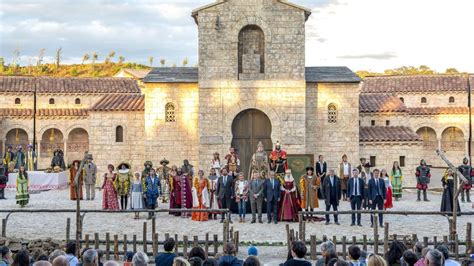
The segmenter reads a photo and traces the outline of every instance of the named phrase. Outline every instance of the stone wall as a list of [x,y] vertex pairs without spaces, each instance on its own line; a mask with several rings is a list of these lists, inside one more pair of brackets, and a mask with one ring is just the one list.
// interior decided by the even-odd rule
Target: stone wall
[[407,119],[409,119],[410,118],[408,114],[398,113],[361,113],[360,116],[360,126],[372,126],[371,121],[374,120],[375,122],[375,126],[386,126],[386,121],[389,121],[390,126],[407,126]]
[[[430,107],[451,106],[462,106],[466,107],[468,104],[468,100],[467,93],[463,92],[437,92],[435,93],[397,93],[397,97],[403,97],[405,105],[410,108],[413,107]],[[427,104],[421,104],[421,97],[425,97],[427,100]],[[455,100],[454,103],[449,103],[449,98],[453,96]]]
[[[40,109],[67,108],[90,108],[97,102],[101,99],[103,95],[95,95],[87,94],[89,95],[71,94],[66,95],[62,94],[37,94],[37,108]],[[16,108],[33,109],[34,105],[34,99],[33,94],[8,94],[0,96],[0,105],[4,107],[1,108]],[[53,98],[55,102],[54,106],[49,104],[49,99]],[[19,105],[15,104],[15,99],[19,98],[21,103]],[[81,104],[75,104],[75,99],[80,99]]]

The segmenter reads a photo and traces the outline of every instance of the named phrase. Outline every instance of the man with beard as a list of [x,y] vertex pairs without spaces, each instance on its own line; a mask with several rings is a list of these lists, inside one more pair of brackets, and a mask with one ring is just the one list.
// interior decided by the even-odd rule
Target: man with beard
[[157,172],[160,178],[162,192],[161,195],[162,199],[162,203],[168,203],[169,201],[170,192],[169,187],[170,169],[167,165],[169,164],[169,161],[165,158],[160,161],[161,168],[160,166],[157,170]]
[[234,147],[230,147],[229,150],[229,154],[226,155],[224,159],[226,160],[226,166],[228,174],[235,178],[240,170],[240,160],[236,152],[235,151]]
[[286,151],[282,150],[280,142],[277,141],[275,148],[270,155],[270,170],[274,171],[276,176],[282,178],[285,172],[288,168],[287,159],[287,155]]
[[360,165],[356,167],[361,177],[363,180],[365,185],[363,197],[362,207],[365,209],[369,209],[370,207],[369,203],[368,202],[368,193],[367,195],[368,187],[368,181],[370,180],[371,174],[370,169],[371,165],[369,161],[368,163],[365,158],[360,158]]
[[[222,173],[218,180],[216,193],[222,209],[230,209],[232,200],[234,197],[233,181],[233,177],[229,174],[225,168],[223,170],[222,168]],[[221,217],[221,221],[219,222],[223,223],[225,216],[224,212]],[[232,220],[230,218],[230,213],[229,215],[229,223],[232,223]]]
[[[319,177],[313,174],[314,170],[313,166],[306,167],[306,174],[300,177],[300,183],[301,203],[301,207],[304,211],[306,210],[311,212],[315,209],[319,207],[318,192],[318,188],[319,190],[321,184]],[[312,214],[308,217],[305,218],[308,220],[313,222],[313,216]]]
[[[323,184],[326,176],[327,170],[327,163],[324,161],[323,156],[324,155],[320,155],[318,156],[318,160],[316,163],[316,176],[320,179],[320,183]],[[324,196],[321,188],[318,188],[318,195],[319,199],[324,199]]]
[[[21,145],[20,144],[17,148],[17,152],[15,154],[15,159],[14,157],[15,165],[15,169],[19,169],[21,166],[25,166],[26,164],[26,160],[25,155],[23,151],[23,149]],[[62,169],[64,169],[63,167]]]

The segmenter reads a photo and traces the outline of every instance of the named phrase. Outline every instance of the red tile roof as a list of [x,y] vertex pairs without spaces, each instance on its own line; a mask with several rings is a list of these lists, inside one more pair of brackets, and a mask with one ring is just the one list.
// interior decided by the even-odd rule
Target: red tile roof
[[387,112],[406,112],[407,109],[403,102],[397,97],[389,94],[361,94],[359,98],[359,109],[361,113],[366,113]]
[[469,112],[469,108],[467,107],[416,107],[412,108],[408,108],[409,114],[412,115],[435,115],[454,114],[468,114]]
[[467,91],[467,78],[459,75],[415,75],[411,76],[391,76],[369,77],[365,78],[363,84],[361,92],[366,93],[386,93],[421,92],[425,93],[428,92],[442,92],[463,91]]
[[403,126],[385,126],[387,127],[381,126],[362,126],[359,131],[360,135],[360,142],[393,142],[422,141],[421,137],[414,132],[411,128]]
[[112,94],[110,95],[106,95],[101,98],[91,109],[93,111],[144,111],[145,107],[144,95],[134,94]]
[[97,94],[120,93],[142,93],[136,81],[132,79],[122,78],[77,78],[37,77],[4,76],[0,76],[0,93],[33,93],[36,86],[37,93],[77,94]]
[[[37,117],[40,118],[69,117],[87,117],[90,112],[86,109],[73,109],[60,108],[56,109],[37,109]],[[31,118],[33,115],[33,109],[6,108],[0,108],[0,116],[4,117],[27,118]]]

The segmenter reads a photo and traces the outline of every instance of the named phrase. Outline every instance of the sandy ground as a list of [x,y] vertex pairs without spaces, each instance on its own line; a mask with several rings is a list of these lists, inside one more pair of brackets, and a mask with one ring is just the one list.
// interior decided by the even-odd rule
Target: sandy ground
[[[75,215],[60,213],[56,214],[44,213],[27,214],[18,213],[10,215],[7,228],[7,236],[31,239],[50,237],[57,239],[65,239],[66,218],[70,217],[72,221],[71,232],[75,230]],[[126,233],[130,240],[135,233],[138,239],[142,239],[143,222],[147,221],[142,213],[142,220],[133,220],[133,214],[116,214],[98,213],[85,215],[84,234],[92,235],[96,232],[100,233],[100,238],[105,240],[105,233],[118,234],[120,239]],[[438,236],[441,240],[443,235],[448,235],[448,223],[446,218],[442,216],[386,216],[385,221],[390,223],[390,234],[407,235],[417,233],[419,237],[426,236]],[[177,233],[181,237],[187,234],[192,240],[192,236],[198,236],[202,240],[206,233],[219,234],[219,239],[222,239],[223,226],[218,221],[196,222],[183,218],[171,216],[165,213],[160,213],[157,217],[157,232],[160,238],[166,233],[173,235]],[[339,219],[341,225],[330,224],[326,226],[323,222],[307,224],[307,236],[315,235],[319,238],[326,234],[330,239],[334,235],[340,238],[345,235],[350,241],[354,235],[360,239],[364,233],[370,237],[373,230],[370,226],[370,215],[362,215],[362,227],[350,227],[350,215],[341,215]],[[239,231],[240,241],[271,242],[284,242],[286,238],[285,227],[286,223],[272,224],[249,224],[250,214],[247,218],[247,223],[241,224],[237,222],[237,216],[233,214],[234,229]],[[75,201],[69,200],[69,190],[61,190],[59,191],[49,191],[31,195],[30,202],[25,209],[75,209]],[[416,193],[409,191],[405,191],[402,201],[395,202],[392,210],[403,211],[411,210],[430,211],[438,211],[441,199],[441,193],[429,193],[430,202],[416,202]],[[286,247],[260,247],[261,256],[267,261],[282,261],[286,256]],[[6,194],[7,200],[0,201],[0,209],[17,209],[14,192],[8,190]],[[467,221],[473,222],[473,216],[463,216],[458,218],[458,232],[460,240],[465,238]],[[102,202],[101,192],[97,191],[95,201],[82,201],[81,205],[83,209],[100,209]],[[472,211],[470,203],[461,203],[461,210]],[[346,202],[341,202],[340,210],[350,210],[350,205]],[[290,223],[290,228],[298,229],[298,223]],[[241,247],[243,257],[247,247]],[[0,218],[4,218],[7,214],[1,213]],[[151,239],[151,229],[147,239]],[[166,208],[169,206],[161,205],[160,207]],[[264,213],[264,223],[267,217]],[[321,200],[320,205],[325,205]],[[271,263],[267,265],[275,265]]]

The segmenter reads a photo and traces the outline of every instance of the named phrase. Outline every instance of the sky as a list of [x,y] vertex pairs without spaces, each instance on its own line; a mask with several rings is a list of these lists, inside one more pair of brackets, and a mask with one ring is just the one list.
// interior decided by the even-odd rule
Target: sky
[[[215,0],[0,0],[0,55],[8,63],[12,62],[14,51],[19,51],[21,65],[35,64],[40,49],[45,48],[44,60],[52,63],[56,49],[62,48],[62,62],[66,64],[80,63],[85,53],[97,53],[101,62],[110,51],[116,51],[116,58],[121,55],[128,61],[147,64],[150,56],[154,57],[154,66],[159,65],[159,59],[166,59],[167,65],[179,64],[187,57],[190,65],[196,65],[198,56],[198,44],[197,27],[190,15],[193,9],[213,2]],[[306,66],[347,66],[354,70],[381,71],[402,66],[413,66],[426,65],[438,71],[443,71],[447,68],[454,67],[461,71],[474,73],[474,22],[473,18],[474,0],[295,0],[291,2],[310,8],[313,12],[306,24]]]

